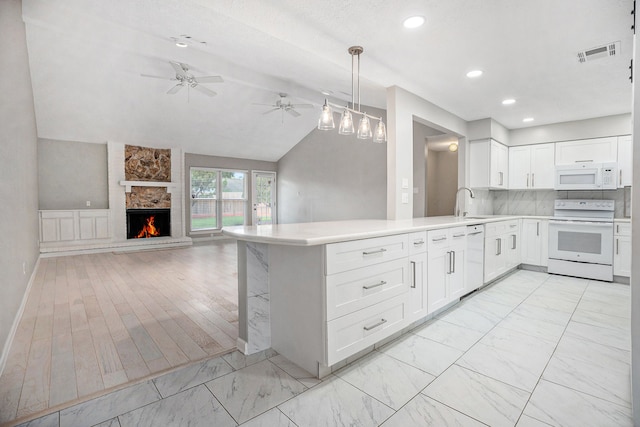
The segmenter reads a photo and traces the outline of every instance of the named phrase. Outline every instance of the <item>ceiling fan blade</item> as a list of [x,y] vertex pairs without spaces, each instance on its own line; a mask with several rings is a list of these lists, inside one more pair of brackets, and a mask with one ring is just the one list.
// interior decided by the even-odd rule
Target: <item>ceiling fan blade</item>
[[204,76],[200,77],[196,77],[193,79],[199,83],[219,83],[224,82],[224,81],[221,76]]
[[182,84],[178,84],[174,86],[165,93],[170,94],[174,94],[176,93],[184,87],[184,85]]
[[265,111],[266,112],[262,113],[264,115],[280,110],[280,108],[273,108],[273,109]]
[[153,78],[165,80],[175,80],[175,78],[168,78],[163,76],[159,76],[144,74],[139,74],[143,77]]
[[196,84],[191,86],[193,87],[192,88],[201,92],[208,96],[212,97],[217,95],[217,93],[213,91],[206,87]]
[[295,117],[299,117],[301,114],[293,109],[291,108],[289,109],[284,110],[291,115]]
[[291,106],[295,108],[313,108],[315,107],[311,104],[292,104]]
[[173,67],[177,74],[183,76],[183,77],[187,77],[186,72],[187,69],[188,71],[188,67],[187,64],[186,64],[170,61],[171,66]]
[[277,107],[273,104],[256,103],[253,103],[251,105],[262,106]]

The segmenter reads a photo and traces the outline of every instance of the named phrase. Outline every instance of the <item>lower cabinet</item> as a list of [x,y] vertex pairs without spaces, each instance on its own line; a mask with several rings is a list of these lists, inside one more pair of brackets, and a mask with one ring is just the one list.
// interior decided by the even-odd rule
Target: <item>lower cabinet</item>
[[466,227],[455,227],[453,228],[430,231],[427,234],[428,255],[427,270],[427,300],[429,313],[445,306],[465,294],[465,278],[464,269],[466,245]]
[[109,209],[88,209],[86,210],[43,210],[39,211],[40,223],[40,242],[44,243],[59,242],[70,242],[84,240],[105,239],[110,237],[109,222]]
[[616,222],[614,229],[614,257],[613,262],[614,276],[630,277],[631,271],[631,223],[620,223]]
[[521,255],[520,252],[520,220],[510,220],[486,224],[485,229],[485,259],[484,284],[494,279],[520,264]]
[[522,240],[521,249],[521,263],[536,266],[548,266],[548,220],[536,219],[522,219],[521,240]]

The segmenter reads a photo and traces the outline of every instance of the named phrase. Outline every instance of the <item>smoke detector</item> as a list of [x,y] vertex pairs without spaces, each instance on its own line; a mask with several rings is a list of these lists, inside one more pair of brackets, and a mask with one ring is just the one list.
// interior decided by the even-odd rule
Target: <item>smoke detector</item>
[[616,41],[608,44],[596,47],[579,52],[577,56],[580,63],[588,62],[599,59],[615,56],[620,53],[620,41]]

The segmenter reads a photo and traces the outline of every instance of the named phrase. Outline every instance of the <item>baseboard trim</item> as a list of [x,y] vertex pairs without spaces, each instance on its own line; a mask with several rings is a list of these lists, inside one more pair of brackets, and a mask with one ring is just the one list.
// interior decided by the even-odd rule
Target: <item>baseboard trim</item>
[[248,355],[248,343],[242,339],[237,337],[236,346],[239,351],[245,355]]
[[0,376],[3,374],[8,358],[13,341],[17,332],[18,326],[24,312],[26,305],[40,262],[41,257],[39,256],[35,264],[22,299],[20,306],[17,312],[8,336],[4,344],[0,358]]

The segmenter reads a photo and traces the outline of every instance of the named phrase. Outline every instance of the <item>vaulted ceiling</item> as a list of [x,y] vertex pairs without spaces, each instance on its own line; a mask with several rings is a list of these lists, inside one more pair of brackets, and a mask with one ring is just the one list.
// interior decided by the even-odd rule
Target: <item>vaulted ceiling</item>
[[[315,127],[325,91],[332,91],[331,100],[344,104],[351,96],[351,60],[346,48],[362,44],[361,71],[362,104],[386,108],[386,87],[397,85],[416,94],[468,121],[491,117],[510,129],[630,112],[631,98],[628,65],[632,55],[631,0],[370,0],[366,1],[318,0],[68,0],[62,1],[22,0],[39,137],[90,142],[114,141],[159,146],[181,146],[187,152],[277,161]],[[176,75],[169,61],[186,62],[195,76],[221,75],[225,82],[205,84],[218,94],[211,98],[194,89],[165,94],[176,83],[168,79]],[[316,108],[300,110],[300,117],[280,112],[262,114],[269,108],[252,103],[272,104],[285,92],[293,103],[312,103]],[[615,56],[579,63],[578,52],[619,41],[620,47]],[[425,15],[426,24],[410,31],[401,22],[410,15]],[[485,71],[482,77],[470,80],[465,74],[474,68]],[[515,98],[517,103],[506,107],[500,103],[505,98]],[[187,48],[176,47],[174,38],[187,42]],[[140,74],[166,76],[166,80],[144,77]],[[521,120],[528,115],[536,119],[528,125]]]

